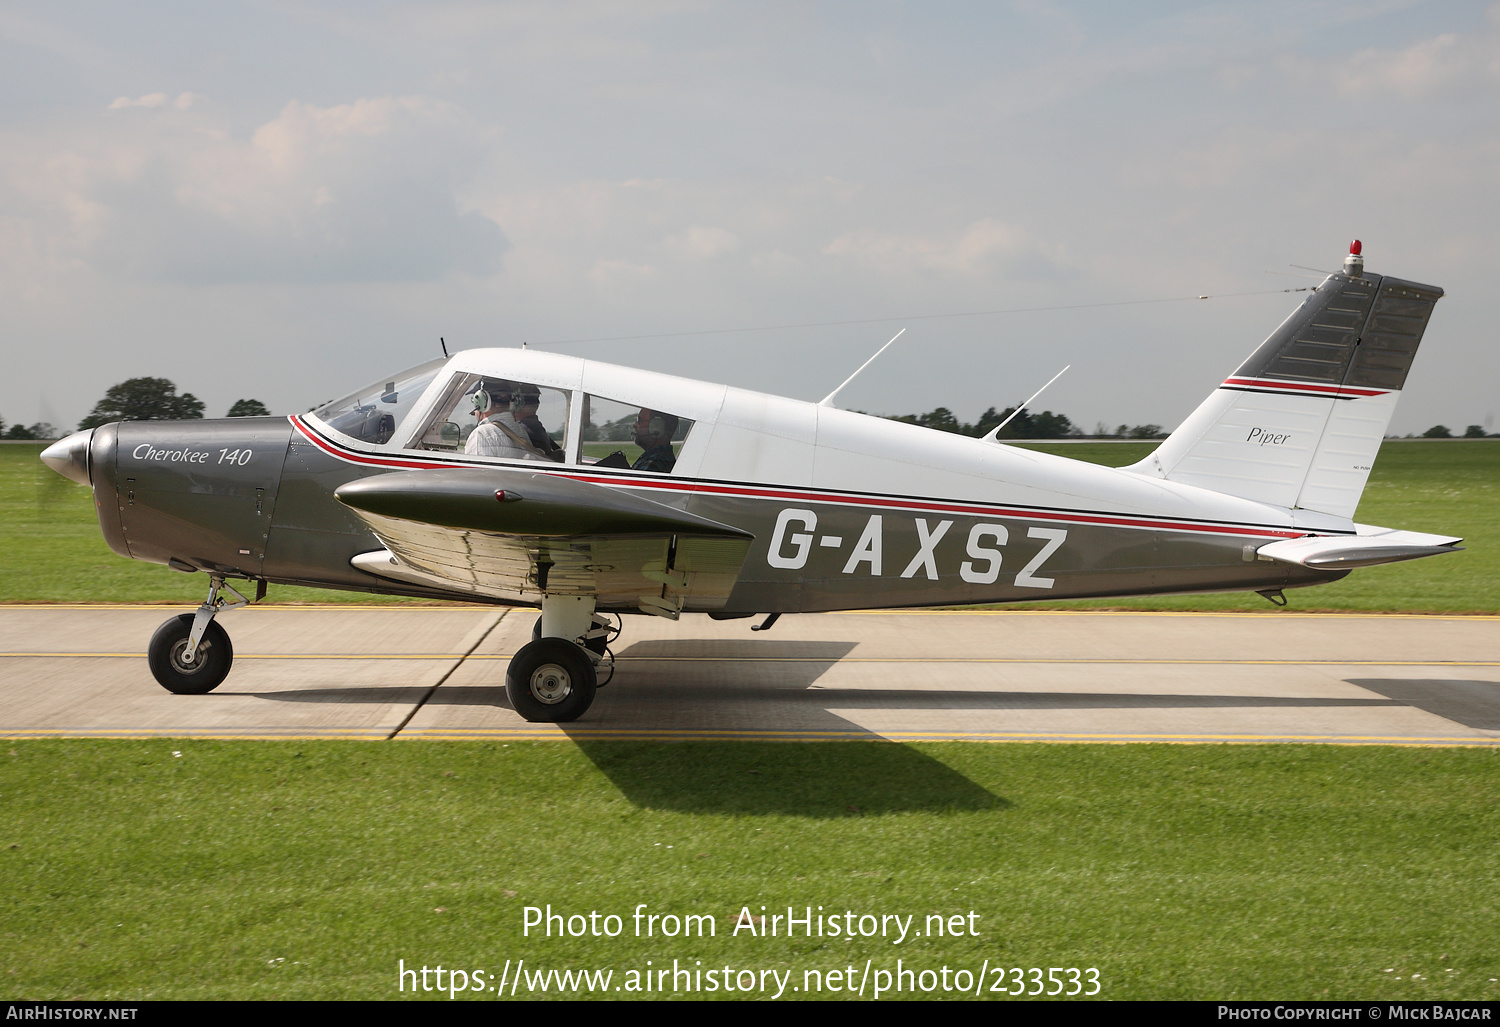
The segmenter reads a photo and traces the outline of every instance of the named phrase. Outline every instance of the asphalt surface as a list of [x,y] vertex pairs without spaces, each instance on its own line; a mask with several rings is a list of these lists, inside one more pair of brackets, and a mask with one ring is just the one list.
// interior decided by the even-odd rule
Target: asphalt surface
[[177,697],[157,686],[145,663],[146,642],[159,623],[182,610],[164,607],[9,607],[0,607],[0,736],[436,739],[839,739],[1157,742],[1300,742],[1419,745],[1500,745],[1500,617],[1458,617],[987,612],[822,614],[784,617],[768,632],[751,632],[752,620],[626,618],[613,678],[581,721],[561,726],[527,724],[510,709],[503,690],[507,660],[530,636],[536,613],[479,608],[254,607],[221,616],[237,654],[230,677],[210,695]]

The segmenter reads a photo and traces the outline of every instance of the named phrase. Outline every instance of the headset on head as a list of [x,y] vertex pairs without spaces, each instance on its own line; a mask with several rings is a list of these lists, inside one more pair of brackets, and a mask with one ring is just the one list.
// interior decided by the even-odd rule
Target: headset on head
[[[679,422],[676,417],[651,410],[647,410],[651,415],[648,421],[647,436],[661,438],[675,433]],[[672,423],[669,430],[669,418]]]
[[504,383],[490,382],[481,379],[476,385],[475,389],[470,395],[474,410],[478,412],[482,412],[489,409],[493,406],[509,408],[512,401],[512,392]]

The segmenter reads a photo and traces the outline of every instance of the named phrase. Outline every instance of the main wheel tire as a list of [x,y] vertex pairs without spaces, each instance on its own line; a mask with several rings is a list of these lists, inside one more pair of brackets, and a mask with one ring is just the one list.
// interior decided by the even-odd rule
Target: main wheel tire
[[[582,643],[583,647],[602,657],[606,652],[608,640],[606,636],[600,636],[587,639]],[[532,640],[537,641],[541,639],[541,628],[542,618],[538,617],[534,625],[532,633]]]
[[513,657],[507,669],[506,682],[507,695],[514,709],[528,722],[560,723],[576,720],[588,709],[595,697],[596,675],[592,661],[577,644],[561,638],[543,638],[527,644]]
[[229,673],[233,660],[233,650],[228,634],[215,620],[209,623],[190,664],[183,659],[195,614],[184,614],[165,621],[153,635],[148,648],[148,663],[155,679],[167,690],[177,694],[205,694],[217,687]]

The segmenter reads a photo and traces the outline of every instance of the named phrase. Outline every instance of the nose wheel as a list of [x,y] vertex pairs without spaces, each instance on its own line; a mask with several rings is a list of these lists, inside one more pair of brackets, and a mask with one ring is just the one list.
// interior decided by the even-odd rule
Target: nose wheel
[[163,623],[154,634],[148,647],[148,662],[154,677],[168,691],[178,694],[204,694],[218,686],[227,676],[233,661],[232,644],[226,631],[216,622],[209,622],[191,655],[187,652],[194,619],[194,614],[182,614]]
[[[148,664],[156,680],[167,690],[177,694],[205,694],[219,685],[228,674],[233,662],[233,649],[228,634],[214,619],[218,613],[248,605],[249,601],[222,578],[211,577],[208,597],[195,613],[176,616],[163,623],[153,635],[148,648]],[[233,603],[219,595],[221,589],[235,595]]]

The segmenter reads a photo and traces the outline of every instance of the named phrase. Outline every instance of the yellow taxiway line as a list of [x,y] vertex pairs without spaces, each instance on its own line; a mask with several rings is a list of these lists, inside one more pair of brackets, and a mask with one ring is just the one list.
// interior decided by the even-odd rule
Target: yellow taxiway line
[[[617,729],[571,725],[565,729],[551,726],[450,729],[408,729],[395,734],[395,740],[425,741],[552,742],[621,741],[648,742],[735,741],[754,742],[843,742],[934,743],[941,742],[1063,744],[1327,744],[1351,746],[1436,747],[1500,747],[1500,737],[1283,735],[966,732],[848,731],[641,729]],[[239,733],[218,728],[134,729],[130,728],[66,729],[11,729],[0,732],[0,739],[17,740],[45,738],[139,739],[180,739],[240,741],[289,740],[339,740],[380,741],[392,738],[390,729],[372,728],[248,729]]]
[[[1147,665],[1343,666],[1431,666],[1435,667],[1500,666],[1500,661],[1423,660],[1254,660],[1177,658],[911,657],[828,657],[654,656],[632,657],[616,657],[615,663],[752,663],[947,664],[1097,665],[1102,664]],[[256,654],[236,653],[236,660],[407,660],[436,661],[462,659],[466,661],[487,661],[510,660],[516,654],[377,654]],[[146,653],[108,652],[0,652],[0,658],[100,658],[145,659]]]

